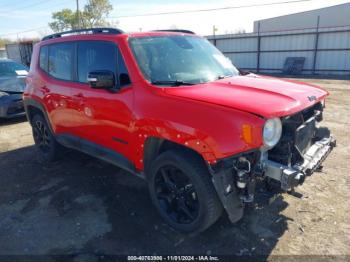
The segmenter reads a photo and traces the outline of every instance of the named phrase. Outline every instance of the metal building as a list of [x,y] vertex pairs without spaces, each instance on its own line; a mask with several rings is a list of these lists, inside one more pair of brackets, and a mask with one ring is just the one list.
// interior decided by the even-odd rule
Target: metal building
[[210,36],[206,37],[215,45],[240,68],[251,71],[261,73],[311,74],[334,75],[350,75],[350,3],[296,14],[263,20],[255,22],[256,26],[256,31],[252,33]]
[[4,59],[7,58],[6,49],[4,48],[0,48],[0,59]]
[[[317,27],[317,24],[320,28],[333,27],[337,27],[346,26],[350,25],[350,3],[341,4],[333,6],[299,13],[266,19],[260,20],[254,22],[254,32],[280,31],[313,28]],[[258,29],[260,24],[260,30]]]

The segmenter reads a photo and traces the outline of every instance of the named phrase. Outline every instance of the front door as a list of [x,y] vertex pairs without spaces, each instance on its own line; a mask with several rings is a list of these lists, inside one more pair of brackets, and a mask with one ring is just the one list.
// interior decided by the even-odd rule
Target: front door
[[[131,160],[130,144],[132,141],[132,131],[133,115],[132,111],[133,99],[133,91],[132,84],[125,80],[125,74],[128,74],[124,61],[116,44],[112,42],[102,41],[79,41],[77,48],[77,77],[78,82],[72,89],[72,96],[75,101],[75,108],[80,116],[79,122],[80,124],[80,137],[105,148],[111,149]],[[112,90],[100,89],[92,89],[87,82],[88,72],[97,70],[108,70],[114,72],[116,77],[116,89]],[[123,74],[124,83],[119,80],[120,74]]]

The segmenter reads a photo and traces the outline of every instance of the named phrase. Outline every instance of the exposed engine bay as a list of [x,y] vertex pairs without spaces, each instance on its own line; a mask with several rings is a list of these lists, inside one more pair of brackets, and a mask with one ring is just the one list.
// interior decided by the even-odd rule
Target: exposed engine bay
[[[272,148],[262,148],[258,150],[241,154],[232,158],[226,159],[212,167],[213,178],[215,186],[219,194],[232,222],[237,221],[238,214],[232,214],[235,208],[231,206],[236,205],[236,213],[238,203],[234,199],[233,195],[238,195],[241,202],[246,203],[252,202],[254,199],[256,180],[272,180],[279,185],[280,189],[284,191],[289,191],[302,184],[306,177],[322,167],[322,163],[336,145],[336,141],[332,136],[328,128],[317,126],[323,119],[323,111],[324,105],[320,102],[296,114],[282,118],[282,133],[279,142]],[[232,208],[232,212],[230,214],[230,208]]]

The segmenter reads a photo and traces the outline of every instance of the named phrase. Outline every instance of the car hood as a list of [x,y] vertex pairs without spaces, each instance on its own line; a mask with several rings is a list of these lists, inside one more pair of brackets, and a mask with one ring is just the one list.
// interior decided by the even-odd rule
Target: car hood
[[293,114],[306,108],[318,102],[328,95],[328,92],[319,87],[304,83],[300,83],[292,80],[283,80],[276,78],[264,76],[259,76],[254,74],[250,74],[245,76],[237,76],[208,83],[189,86],[184,86],[173,88],[164,88],[163,90],[168,94],[174,96],[210,103],[224,106],[248,112],[265,117],[265,118],[280,117]]
[[15,76],[13,77],[0,77],[0,91],[6,92],[9,93],[23,93],[23,92],[25,88],[25,76]]

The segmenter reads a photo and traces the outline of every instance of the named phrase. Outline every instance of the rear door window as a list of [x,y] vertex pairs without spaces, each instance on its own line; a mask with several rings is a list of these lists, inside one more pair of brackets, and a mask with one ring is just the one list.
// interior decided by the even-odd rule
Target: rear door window
[[74,59],[74,43],[60,43],[56,44],[50,45],[49,50],[48,73],[52,76],[58,79],[72,81],[72,71]]

